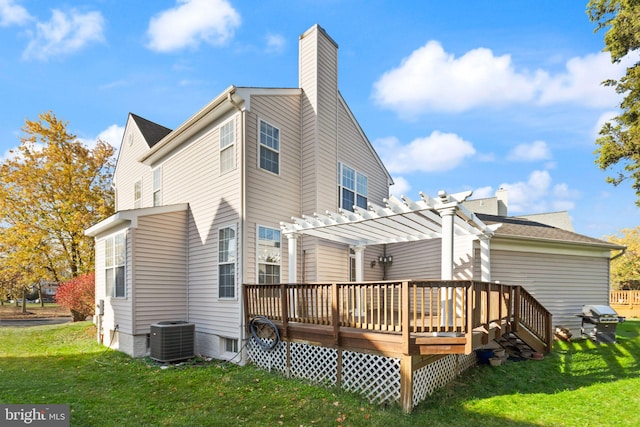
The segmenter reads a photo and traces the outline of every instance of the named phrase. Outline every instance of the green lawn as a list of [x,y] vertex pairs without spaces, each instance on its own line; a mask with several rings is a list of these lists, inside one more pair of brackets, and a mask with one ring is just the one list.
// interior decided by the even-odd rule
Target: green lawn
[[0,328],[0,403],[49,404],[69,404],[72,412],[71,426],[311,426],[409,426],[638,426],[640,420],[640,321],[629,321],[618,326],[618,344],[598,346],[584,340],[571,343],[557,343],[554,352],[542,361],[511,362],[499,367],[483,366],[471,369],[453,383],[433,394],[410,415],[405,415],[398,406],[371,405],[361,397],[288,379],[250,367],[239,367],[214,361],[197,363],[164,369],[147,359],[132,359],[118,352],[108,351],[95,343],[93,325],[87,322],[25,328]]

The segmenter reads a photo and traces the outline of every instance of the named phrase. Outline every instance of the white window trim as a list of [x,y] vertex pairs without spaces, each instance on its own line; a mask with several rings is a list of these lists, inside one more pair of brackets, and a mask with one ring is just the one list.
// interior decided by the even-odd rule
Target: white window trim
[[[140,179],[134,182],[134,208],[142,208],[143,206],[143,182],[141,177]],[[137,188],[135,188],[139,186],[139,190],[140,196],[139,198],[136,198],[137,194]]]
[[[105,279],[104,288],[106,298],[122,299],[126,299],[128,290],[127,281],[127,272],[128,268],[127,263],[127,235],[126,231],[121,231],[108,236],[103,240],[104,250],[104,277]],[[112,292],[108,292],[107,285],[107,270],[111,270],[113,271],[120,266],[124,267],[123,276],[124,295],[120,296],[116,295],[117,285],[114,277]],[[115,254],[115,238],[121,235],[123,238],[123,249],[124,253],[123,258],[123,264],[115,264],[116,257]],[[111,241],[113,253],[108,255],[107,251],[107,241]],[[107,260],[109,256],[113,257],[114,263],[112,266],[107,266]]]
[[[280,229],[276,227],[271,227],[263,225],[256,225],[256,268],[255,272],[256,276],[255,278],[257,283],[260,283],[260,273],[259,268],[260,264],[271,265],[277,265],[280,267],[279,278],[279,282],[282,282],[282,234]],[[278,252],[279,252],[278,258],[278,262],[260,262],[260,228],[269,229],[280,232],[280,236]]]
[[[282,138],[281,131],[280,127],[276,126],[270,122],[264,119],[258,118],[257,129],[257,166],[259,170],[278,176],[280,176],[282,163],[281,154]],[[270,150],[278,154],[278,169],[277,173],[266,169],[262,168],[260,164],[260,150],[263,145],[268,150]],[[274,149],[266,145],[262,144],[261,139],[261,123],[264,123],[278,130],[278,150],[274,150]]]
[[[240,351],[240,340],[236,337],[229,337],[223,336],[225,337],[221,337],[220,352],[223,358],[228,360],[237,357]],[[234,351],[228,351],[226,347],[227,341],[235,341],[235,346],[237,347],[237,351],[233,352]]]
[[[343,196],[342,192],[345,188],[350,191],[353,191],[354,195],[354,205],[357,205],[358,195],[364,197],[369,201],[368,190],[368,176],[357,169],[343,162],[338,162],[338,205],[339,208],[346,209],[353,212],[353,207],[351,206],[348,207],[342,206],[343,200]],[[354,171],[354,189],[352,190],[343,186],[343,167],[346,167]],[[358,192],[358,176],[364,177],[367,181],[367,194],[362,194]]]
[[[163,174],[162,165],[152,169],[152,204],[155,208],[155,206],[162,206],[163,200]],[[159,183],[157,188],[156,183],[155,175],[157,171],[159,174]],[[159,193],[159,200],[156,205],[156,193]]]
[[[236,153],[236,145],[237,137],[235,117],[233,117],[228,120],[222,123],[219,127],[219,170],[220,176],[234,170],[237,168]],[[222,129],[228,125],[231,124],[231,128],[233,133],[233,141],[227,145],[223,147],[222,144]],[[222,159],[222,153],[227,151],[231,151],[233,158],[233,165],[228,169],[223,170]]]
[[[219,301],[238,301],[238,237],[237,228],[235,224],[227,224],[219,227],[217,231],[218,246],[217,253],[217,277],[218,291],[217,296]],[[220,248],[220,231],[225,229],[232,229],[234,232],[235,246],[234,250],[235,254],[233,262],[220,262],[220,256],[219,258]],[[234,267],[234,296],[220,296],[220,265],[228,265],[233,263]]]

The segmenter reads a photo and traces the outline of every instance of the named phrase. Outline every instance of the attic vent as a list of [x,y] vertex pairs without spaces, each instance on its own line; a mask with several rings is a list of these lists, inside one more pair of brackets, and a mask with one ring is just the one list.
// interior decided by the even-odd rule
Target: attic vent
[[162,362],[167,362],[180,360],[190,358],[194,356],[194,338],[195,324],[184,321],[163,321],[150,325],[150,357],[155,360]]

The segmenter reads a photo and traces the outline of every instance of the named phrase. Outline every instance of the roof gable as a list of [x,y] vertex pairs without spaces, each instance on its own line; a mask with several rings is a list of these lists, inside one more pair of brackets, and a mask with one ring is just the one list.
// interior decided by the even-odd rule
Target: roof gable
[[148,146],[151,148],[158,142],[172,131],[172,130],[163,126],[143,118],[133,113],[130,113],[131,117],[134,121],[138,127]]

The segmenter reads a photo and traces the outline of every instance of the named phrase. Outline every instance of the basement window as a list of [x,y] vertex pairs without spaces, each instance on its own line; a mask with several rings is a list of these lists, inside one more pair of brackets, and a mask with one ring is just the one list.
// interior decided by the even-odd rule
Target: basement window
[[238,340],[236,339],[228,338],[224,338],[224,349],[226,353],[238,353],[239,349],[238,348]]

